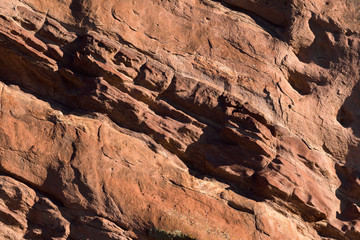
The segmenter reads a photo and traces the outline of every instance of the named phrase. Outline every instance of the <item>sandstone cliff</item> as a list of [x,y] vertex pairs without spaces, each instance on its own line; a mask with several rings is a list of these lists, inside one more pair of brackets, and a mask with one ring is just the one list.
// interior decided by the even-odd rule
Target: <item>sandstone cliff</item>
[[1,0],[0,8],[0,239],[188,239],[209,240],[234,239],[275,240],[360,239],[360,61],[360,3],[355,0],[226,0],[220,1],[206,0]]

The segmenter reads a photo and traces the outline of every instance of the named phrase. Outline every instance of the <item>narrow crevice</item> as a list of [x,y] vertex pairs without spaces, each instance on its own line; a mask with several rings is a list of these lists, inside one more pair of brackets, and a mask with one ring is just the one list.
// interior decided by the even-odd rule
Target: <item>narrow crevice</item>
[[[252,18],[258,26],[259,26],[263,29],[273,37],[282,41],[286,40],[283,37],[287,27],[288,27],[288,23],[284,20],[280,20],[280,17],[276,17],[274,16],[273,15],[272,20],[277,22],[275,23],[253,11],[247,9],[245,9],[250,7],[245,5],[243,7],[239,7],[237,2],[236,1],[218,0],[212,0],[212,1],[221,3],[223,6],[231,10],[231,11],[238,12],[245,14]],[[286,8],[290,9],[291,6],[283,6]],[[256,7],[259,11],[262,7]],[[256,9],[255,7],[252,8]]]

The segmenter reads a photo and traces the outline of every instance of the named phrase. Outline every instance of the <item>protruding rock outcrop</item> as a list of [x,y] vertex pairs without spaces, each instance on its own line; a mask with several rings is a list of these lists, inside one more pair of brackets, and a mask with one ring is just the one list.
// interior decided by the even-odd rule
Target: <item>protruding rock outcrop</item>
[[198,0],[169,1],[153,0],[146,1],[118,0],[101,1],[10,0],[0,2],[0,234],[3,239],[260,239],[360,239],[359,124],[359,55],[360,51],[359,4],[355,1],[308,1]]

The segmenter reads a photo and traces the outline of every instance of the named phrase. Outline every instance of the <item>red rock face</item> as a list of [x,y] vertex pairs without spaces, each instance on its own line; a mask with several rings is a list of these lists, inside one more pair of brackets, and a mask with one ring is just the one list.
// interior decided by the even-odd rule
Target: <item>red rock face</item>
[[360,33],[359,2],[350,0],[306,1],[205,0],[161,1],[110,0],[104,1],[78,0],[7,0],[0,3],[0,239],[196,239],[200,240],[237,239],[269,240],[360,239],[360,168],[359,153],[360,124],[359,73]]

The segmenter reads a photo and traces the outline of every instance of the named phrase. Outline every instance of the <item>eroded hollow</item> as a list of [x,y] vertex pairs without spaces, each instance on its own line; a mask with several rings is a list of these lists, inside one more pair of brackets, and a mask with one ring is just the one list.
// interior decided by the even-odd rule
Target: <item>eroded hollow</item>
[[301,74],[298,72],[294,72],[290,71],[288,81],[294,90],[296,90],[299,94],[304,95],[310,94],[311,90],[310,81],[309,77],[303,74]]
[[309,21],[309,25],[311,30],[315,36],[315,40],[313,42],[310,46],[305,48],[301,48],[297,54],[298,59],[304,63],[308,63],[312,62],[322,67],[327,69],[331,67],[331,63],[337,63],[342,56],[344,55],[344,51],[339,43],[341,36],[341,30],[333,21],[327,22],[321,19],[317,19],[316,17],[312,17]]
[[348,109],[343,106],[339,109],[337,116],[337,121],[344,127],[350,127],[350,126],[353,122],[354,121],[354,117],[352,113]]

